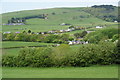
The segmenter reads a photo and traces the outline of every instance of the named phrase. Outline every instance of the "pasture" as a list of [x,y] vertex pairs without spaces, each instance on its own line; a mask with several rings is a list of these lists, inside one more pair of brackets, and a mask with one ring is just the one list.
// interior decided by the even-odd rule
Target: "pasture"
[[[43,14],[44,13],[48,14],[48,19],[46,20],[37,18],[29,19],[26,21],[26,25],[3,25],[2,30],[4,32],[8,31],[15,32],[19,31],[21,32],[31,30],[34,32],[45,32],[43,31],[57,30],[66,29],[70,26],[64,25],[66,26],[62,26],[59,24],[65,23],[70,24],[75,26],[90,27],[90,26],[92,27],[100,25],[102,25],[115,24],[112,22],[107,22],[101,19],[95,17],[81,10],[81,8],[76,9],[72,8],[74,9],[55,8],[54,9],[50,9],[38,10],[31,10],[25,11],[15,12],[2,14],[3,18],[3,23],[7,23],[7,19],[8,20],[12,17],[21,17],[35,15]],[[81,16],[85,17],[83,18],[79,17]],[[51,13],[55,13],[54,15]],[[89,16],[88,18],[85,16]],[[74,16],[73,14],[74,11]]]
[[[45,9],[29,10],[14,12],[6,13],[2,14],[3,19],[2,17],[3,24],[7,24],[9,19],[14,18],[12,17],[20,18],[28,16],[33,16],[43,14],[48,14],[48,19],[43,19],[37,18],[27,19],[26,21],[26,25],[3,25],[2,28],[2,32],[9,32],[7,31],[14,32],[21,32],[30,30],[33,32],[45,32],[53,30],[64,30],[69,28],[71,26],[69,25],[61,25],[59,24],[65,23],[70,24],[74,26],[85,27],[93,27],[89,29],[85,29],[87,30],[90,31],[88,30],[95,31],[100,29],[96,29],[95,26],[103,26],[115,28],[118,26],[117,23],[112,22],[108,22],[93,15],[83,10],[87,8],[82,7],[84,8],[61,8]],[[116,65],[93,65],[89,67],[58,67],[60,68],[54,67],[46,67],[48,68],[42,67],[37,68],[31,67],[4,67],[2,68],[3,70],[2,74],[3,78],[118,78],[118,66]],[[16,56],[21,53],[20,52],[21,47],[36,46],[48,45],[52,45],[55,43],[48,43],[30,42],[12,41],[3,41],[2,43],[2,47],[3,55],[12,56]],[[79,50],[79,49],[82,44],[77,45],[69,46],[73,49],[71,49],[73,52]],[[74,34],[75,33],[81,32],[84,30],[75,30],[77,31],[67,32],[66,33],[66,34],[70,34],[70,36]],[[62,50],[64,51],[63,48]],[[1,41],[0,43],[1,45]],[[16,47],[18,48],[15,48]]]
[[[19,51],[20,51],[21,47],[28,47],[28,46],[44,46],[44,45],[47,46],[47,45],[53,45],[53,43],[39,43],[40,42],[4,41],[2,42],[2,48],[8,48],[8,49],[2,49],[2,53],[3,53],[3,55],[11,55],[11,56],[14,56],[14,55],[17,56],[19,54]],[[18,48],[15,48],[15,47],[18,47]],[[20,47],[20,48],[19,48]]]
[[118,67],[117,65],[105,66],[95,65],[97,66],[85,67],[67,67],[61,68],[63,67],[59,68],[52,67],[50,68],[35,68],[25,67],[27,68],[23,67],[3,67],[3,78],[118,78]]
[[2,44],[3,45],[2,48],[17,47],[24,47],[31,46],[35,46],[48,45],[52,45],[54,43],[45,43],[33,42],[28,42],[16,41],[3,41]]

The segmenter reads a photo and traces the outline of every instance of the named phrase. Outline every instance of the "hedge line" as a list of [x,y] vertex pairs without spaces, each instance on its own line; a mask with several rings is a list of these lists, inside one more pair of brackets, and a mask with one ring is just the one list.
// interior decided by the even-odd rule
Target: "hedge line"
[[21,49],[20,53],[17,57],[15,56],[3,56],[2,63],[3,66],[16,67],[48,67],[55,67],[72,66],[76,67],[83,66],[81,67],[97,64],[103,65],[114,64],[118,63],[118,59],[116,59],[116,54],[119,54],[115,52],[115,44],[111,43],[101,43],[99,44],[90,44],[82,45],[77,49],[75,51],[75,48],[70,46],[66,44],[61,44],[60,46],[56,47],[52,47],[30,48],[27,47],[23,49]]

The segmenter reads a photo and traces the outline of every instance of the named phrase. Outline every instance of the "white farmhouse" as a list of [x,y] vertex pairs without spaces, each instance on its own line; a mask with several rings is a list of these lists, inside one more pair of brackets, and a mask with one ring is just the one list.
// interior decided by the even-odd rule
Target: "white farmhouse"
[[68,41],[70,46],[71,45],[74,43],[72,41]]
[[64,30],[60,30],[60,32],[64,32]]
[[119,21],[114,21],[116,23]]
[[10,34],[12,32],[5,32],[2,34]]
[[73,31],[70,29],[66,29],[68,30],[64,30],[67,32]]
[[101,26],[96,26],[96,28],[104,28]]

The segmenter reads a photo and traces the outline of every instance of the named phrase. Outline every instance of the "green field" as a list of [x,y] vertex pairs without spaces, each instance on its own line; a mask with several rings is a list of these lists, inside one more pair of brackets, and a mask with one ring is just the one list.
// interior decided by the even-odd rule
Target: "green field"
[[54,43],[45,43],[33,42],[28,42],[16,41],[3,41],[2,44],[2,48],[17,47],[22,47],[31,46],[35,46],[48,45],[52,45]]
[[[80,8],[59,8],[45,9],[29,10],[14,12],[6,13],[2,14],[2,20],[3,24],[7,24],[8,20],[14,17],[16,18],[20,18],[28,16],[33,16],[43,14],[48,14],[48,19],[44,20],[46,19],[35,18],[29,19],[26,20],[26,25],[3,25],[2,28],[2,32],[8,32],[6,31],[15,32],[21,32],[26,31],[27,33],[29,29],[30,30],[33,32],[44,32],[52,30],[59,30],[63,29],[64,30],[69,28],[70,26],[71,25],[66,25],[62,26],[59,24],[65,23],[70,24],[74,26],[85,27],[93,27],[85,30],[90,31],[94,31],[99,30],[101,29],[96,29],[95,26],[104,26],[108,27],[115,28],[119,25],[118,24],[113,22],[108,22],[96,16],[100,16],[108,13],[104,12],[103,14],[95,16],[94,15],[84,11],[88,9],[89,12],[89,8],[82,7]],[[118,66],[116,65],[103,65],[105,66],[99,65],[94,65],[96,66],[84,67],[58,67],[60,68],[54,67],[50,67],[46,68],[42,67],[37,68],[29,67],[3,67],[3,72],[2,77],[5,78],[118,78]],[[12,56],[16,56],[21,53],[20,52],[21,47],[33,46],[52,45],[55,43],[49,43],[31,42],[13,41],[4,41],[2,42],[0,42],[0,44],[2,43],[2,51],[3,55]],[[75,51],[79,50],[79,49],[82,44],[78,44],[80,45],[74,45],[70,46],[74,52]],[[82,30],[75,30],[77,31],[67,32],[66,33],[66,34],[70,34],[70,36],[73,36],[73,34],[84,31]],[[101,14],[102,12],[100,8]],[[56,14],[51,14],[54,13]],[[111,15],[113,14],[112,12]],[[14,48],[17,47],[19,48]],[[80,17],[81,16],[83,17]]]
[[[107,22],[101,19],[97,18],[93,16],[88,13],[84,12],[85,11],[81,10],[85,8],[55,8],[51,9],[37,10],[31,10],[16,12],[2,14],[3,18],[3,23],[7,23],[7,20],[13,17],[22,17],[34,15],[37,15],[45,13],[48,14],[48,20],[40,19],[36,18],[32,19],[28,19],[26,22],[27,25],[3,25],[3,29],[2,31],[4,32],[9,31],[14,32],[19,31],[21,32],[25,30],[25,31],[30,30],[32,30],[34,32],[41,32],[53,30],[67,29],[70,26],[63,26],[59,25],[62,23],[66,23],[76,26],[90,27],[91,26],[93,27],[99,25],[104,25],[113,24],[113,22]],[[89,16],[89,18],[80,18],[81,14],[83,16]],[[52,14],[54,11],[55,15]],[[74,11],[74,15],[73,13]]]
[[[9,48],[11,49],[2,49],[3,56],[4,55],[16,56],[21,52],[19,51],[23,48],[10,48],[11,47],[21,47],[34,46],[47,45],[53,45],[53,43],[46,43],[32,42],[27,42],[13,41],[3,41],[2,44],[3,45],[2,48]],[[72,45],[74,46],[71,46],[75,52],[81,45]]]
[[111,66],[100,66],[84,67],[73,67],[57,68],[52,68],[54,67],[50,68],[25,68],[21,67],[23,68],[11,67],[13,68],[9,67],[3,67],[3,78],[118,78],[118,67],[115,65]]
[[40,46],[49,45],[53,45],[53,43],[46,43],[32,42],[28,42],[14,41],[3,41],[2,44],[2,48],[9,48],[11,49],[3,49],[2,51],[3,55],[13,55],[11,56],[16,55],[18,55],[21,48],[11,48],[13,47],[21,47],[34,46]]
[[16,48],[12,49],[2,49],[2,54],[5,55],[16,56],[20,53],[20,49],[22,48]]

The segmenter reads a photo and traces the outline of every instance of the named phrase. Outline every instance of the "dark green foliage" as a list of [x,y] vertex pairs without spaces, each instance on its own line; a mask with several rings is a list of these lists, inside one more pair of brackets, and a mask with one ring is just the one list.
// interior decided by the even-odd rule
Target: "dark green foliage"
[[112,5],[95,5],[91,7],[96,8],[106,8],[106,10],[114,9],[116,7]]
[[85,35],[86,37],[87,31],[84,31],[80,33],[76,33],[73,35],[77,38],[83,38]]
[[119,38],[115,35],[118,35],[118,29],[116,28],[106,28],[104,29],[103,29],[90,33],[89,34],[85,36],[84,40],[86,40],[90,42],[91,43],[98,43],[100,41],[104,41],[110,39],[115,39],[113,41]]
[[116,60],[114,61],[118,64],[120,64],[120,39],[119,39],[115,48],[115,52],[114,50],[115,54],[114,55]]
[[92,8],[87,8],[83,10],[88,13],[89,13],[94,16],[98,18],[103,19],[103,20],[111,22],[118,21],[118,8],[116,6],[108,5],[96,5],[94,6],[90,7]]
[[12,19],[8,20],[8,24],[13,23],[25,23],[27,21],[23,18],[13,18],[15,17],[11,18]]
[[10,56],[5,56],[3,57],[3,61],[2,61],[4,65],[2,66],[9,66],[14,67],[12,66],[20,67],[24,67],[28,66],[35,67],[50,67],[51,66],[51,62],[50,58],[51,52],[52,51],[51,48],[26,48],[22,49],[20,53],[22,54],[20,54],[16,57]]
[[14,17],[9,20],[8,19],[8,24],[13,23],[24,23],[25,24],[27,19],[37,18],[44,19],[46,17],[45,14],[42,14],[38,15],[28,16],[20,18],[16,18]]
[[25,31],[22,33],[14,34],[16,33],[4,34],[3,35],[3,36],[2,40],[6,41],[5,40],[9,41],[7,40],[12,41],[20,41],[33,42],[38,42],[51,43],[68,43],[69,38],[71,40],[73,40],[73,38],[72,38],[67,34],[58,35],[50,34],[33,34],[35,33],[31,32],[31,29],[30,31],[29,29],[27,34]]
[[74,26],[70,26],[69,29],[72,28],[74,28]]
[[113,42],[119,39],[119,36],[120,34],[115,34],[112,38],[112,40]]
[[52,15],[55,15],[57,13],[53,12]]
[[117,63],[118,57],[119,56],[113,56],[117,54],[117,52],[114,52],[115,44],[108,42],[104,43],[102,42],[98,44],[89,44],[81,46],[76,50],[71,49],[73,48],[66,44],[63,44],[57,47],[53,47],[39,48],[26,48],[22,49],[20,53],[17,57],[12,56],[3,56],[2,62],[3,61],[2,65],[4,66],[19,67],[25,67],[29,66],[34,67],[57,67],[70,66],[74,66],[76,67],[81,66],[83,67],[92,65],[97,64],[104,65],[113,64]]
[[4,66],[8,66],[11,67],[16,66],[15,60],[17,59],[13,56],[3,56],[3,60],[2,63]]
[[28,33],[31,33],[31,30],[28,30]]
[[39,14],[41,15],[36,15],[23,17],[25,19],[39,18],[44,19],[44,14]]

